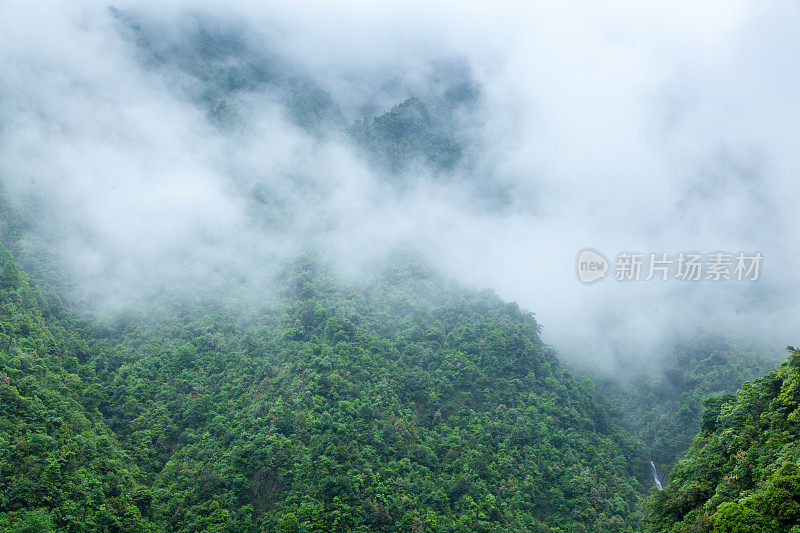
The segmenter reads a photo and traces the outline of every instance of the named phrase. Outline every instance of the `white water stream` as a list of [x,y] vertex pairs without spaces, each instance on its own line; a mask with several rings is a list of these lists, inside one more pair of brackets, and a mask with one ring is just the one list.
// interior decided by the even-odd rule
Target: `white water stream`
[[663,487],[661,481],[658,475],[658,473],[653,461],[651,459],[650,463],[652,468],[654,482],[656,486],[660,491]]

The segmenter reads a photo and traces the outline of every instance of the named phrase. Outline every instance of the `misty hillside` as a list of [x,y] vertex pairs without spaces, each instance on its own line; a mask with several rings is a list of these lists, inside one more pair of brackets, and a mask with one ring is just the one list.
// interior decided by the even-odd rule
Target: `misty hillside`
[[796,345],[800,324],[797,235],[800,162],[794,140],[800,116],[796,56],[800,6],[793,2],[545,3],[340,2],[319,4],[164,0],[159,2],[0,1],[0,487],[0,532],[325,533],[329,532],[796,533],[800,530],[797,349],[783,362],[783,346]]
[[[165,303],[159,319],[129,320],[104,330],[78,325],[65,329],[42,309],[43,301],[7,256],[3,266],[5,338],[2,374],[7,434],[3,485],[5,526],[85,530],[254,531],[297,528],[310,531],[498,530],[537,530],[579,524],[592,531],[622,530],[633,518],[646,474],[645,459],[587,388],[574,381],[540,338],[534,317],[488,293],[467,292],[417,266],[390,268],[363,287],[339,286],[311,260],[287,268],[281,280],[284,295],[262,314],[243,321],[213,307],[184,309]],[[57,342],[49,332],[48,323],[62,336]]]
[[675,344],[671,353],[656,365],[653,371],[644,375],[636,375],[634,379],[603,376],[596,376],[598,395],[606,401],[624,428],[640,438],[649,456],[661,471],[667,471],[682,458],[691,445],[696,434],[700,431],[704,400],[712,396],[736,392],[744,382],[760,377],[779,365],[771,353],[761,353],[732,344],[724,339],[698,336],[691,340]]

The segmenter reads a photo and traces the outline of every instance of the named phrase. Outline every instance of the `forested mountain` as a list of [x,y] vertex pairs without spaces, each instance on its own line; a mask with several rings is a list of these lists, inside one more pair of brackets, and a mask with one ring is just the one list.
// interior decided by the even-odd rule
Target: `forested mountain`
[[[73,323],[74,331],[58,330],[65,340],[40,346],[29,339],[56,321],[41,309],[41,300],[7,257],[4,269],[4,309],[8,322],[3,350],[7,416],[28,417],[41,442],[38,447],[15,449],[62,471],[40,474],[20,457],[7,456],[4,482],[8,487],[2,515],[7,524],[53,523],[55,529],[86,530],[261,531],[542,530],[576,527],[592,531],[620,531],[637,520],[634,512],[647,474],[645,457],[609,417],[590,391],[576,382],[539,338],[534,317],[488,293],[468,292],[416,265],[389,268],[364,286],[349,286],[333,280],[314,260],[296,263],[280,279],[284,293],[259,315],[242,318],[211,304],[191,309],[169,304],[149,311],[148,318],[120,322],[104,328]],[[41,499],[16,495],[32,482],[60,495]],[[20,288],[32,303],[12,306],[8,299]],[[25,414],[15,415],[15,405],[26,406]],[[63,485],[59,474],[80,488]]]
[[[736,390],[741,382],[769,366],[768,359],[711,337],[682,344],[660,373],[639,382],[603,380],[576,382],[542,340],[534,316],[485,292],[467,291],[410,257],[398,256],[367,280],[348,283],[314,257],[292,262],[273,282],[279,293],[264,292],[258,312],[229,298],[181,300],[166,296],[136,313],[113,317],[83,316],[63,298],[64,279],[35,251],[24,247],[24,224],[4,205],[1,234],[46,280],[47,298],[2,250],[2,384],[3,424],[0,526],[11,531],[600,531],[690,531],[776,531],[787,531],[800,488],[792,477],[794,431],[789,411],[781,427],[767,411],[770,393],[788,410],[796,355],[776,373],[744,388],[739,398],[762,398],[745,409],[733,394],[709,400],[696,444],[671,475],[669,486],[640,505],[652,482],[649,459],[669,468],[700,424],[702,399],[719,392]],[[750,529],[723,529],[730,523],[747,525]]]
[[800,533],[800,350],[791,348],[788,362],[768,348],[790,344],[800,325],[795,250],[798,153],[790,138],[798,121],[793,70],[800,11],[793,3],[621,7],[513,2],[502,5],[414,3],[120,2],[113,6],[86,0],[40,3],[0,1],[0,454],[0,532],[326,533],[331,532]]
[[[319,262],[308,258],[286,268],[280,278],[281,294],[251,315],[209,301],[192,307],[165,301],[140,315],[103,324],[52,310],[3,248],[0,371],[2,417],[0,526],[11,531],[619,531],[637,527],[644,515],[639,506],[649,475],[646,445],[621,430],[588,381],[577,384],[542,340],[533,316],[489,293],[468,292],[411,260],[401,261],[365,282],[350,285],[330,275]],[[650,497],[646,531],[787,531],[800,519],[800,471],[797,466],[799,354],[795,349],[781,368],[733,393],[706,400],[701,431],[687,457],[674,468],[666,488]],[[694,377],[709,360],[689,362],[685,349],[679,358]],[[681,398],[685,403],[721,384],[722,379]],[[641,410],[627,417],[647,427],[650,415]],[[695,416],[663,407],[668,420]],[[671,426],[678,441],[686,430],[677,422]],[[739,353],[735,366],[750,360]]]
[[777,370],[755,381],[745,383],[737,394],[727,394],[706,400],[701,429],[686,457],[672,471],[669,484],[652,498],[650,504],[651,516],[647,531],[660,532],[755,532],[774,533],[800,530],[800,382],[800,350],[790,347],[790,358]]

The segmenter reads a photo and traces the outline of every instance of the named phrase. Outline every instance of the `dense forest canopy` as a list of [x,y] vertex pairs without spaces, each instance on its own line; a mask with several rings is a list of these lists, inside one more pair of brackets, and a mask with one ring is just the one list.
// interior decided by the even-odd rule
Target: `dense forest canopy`
[[[699,413],[693,401],[729,387],[721,377],[712,383],[701,376],[746,376],[765,361],[712,342],[682,349],[677,359],[691,374],[683,375],[679,400],[634,406],[653,393],[645,386],[618,384],[599,394],[591,380],[576,381],[542,341],[534,317],[488,292],[467,291],[409,257],[398,257],[368,281],[350,284],[336,280],[317,259],[307,258],[286,267],[275,282],[284,289],[257,312],[245,317],[210,301],[193,307],[166,300],[140,314],[103,325],[51,306],[3,248],[2,283],[3,340],[0,376],[4,413],[2,524],[9,530],[134,531],[396,531],[553,530],[619,531],[655,523],[641,505],[651,483],[649,459],[670,467]],[[672,506],[687,512],[680,487],[687,474],[727,487],[730,476],[713,480],[691,460],[703,441],[698,439],[687,457],[670,476],[670,484],[652,501],[653,516],[673,517]],[[707,399],[700,437],[717,428],[713,418],[734,396]],[[688,517],[720,524],[729,515],[691,512]],[[605,396],[629,407],[624,417],[602,403]],[[770,515],[760,503],[750,518],[760,524]],[[720,508],[727,513],[750,513],[751,506]],[[781,370],[791,384],[792,359]],[[677,386],[675,372],[667,368],[663,376]],[[794,437],[784,431],[778,443],[794,443]],[[768,457],[785,456],[771,442]],[[796,516],[789,515],[774,525],[790,523]],[[782,424],[797,427],[792,414]],[[758,482],[752,466],[748,483]],[[640,434],[622,429],[634,425]]]
[[[129,321],[103,332],[48,314],[40,296],[6,254],[3,271],[6,342],[3,366],[6,427],[18,426],[8,440],[21,442],[14,451],[35,463],[52,464],[56,471],[27,471],[19,457],[5,457],[6,527],[42,522],[58,529],[87,530],[154,528],[178,531],[254,531],[279,529],[292,521],[306,531],[402,531],[416,526],[433,530],[546,530],[548,526],[581,525],[590,531],[621,530],[637,521],[635,510],[647,479],[646,461],[636,443],[613,422],[590,388],[574,380],[539,338],[539,327],[531,315],[489,293],[470,293],[416,265],[390,268],[362,287],[337,285],[312,259],[292,266],[283,273],[284,295],[261,314],[244,320],[212,306],[188,310],[165,303],[162,320]],[[84,487],[91,482],[105,511],[99,515]]]

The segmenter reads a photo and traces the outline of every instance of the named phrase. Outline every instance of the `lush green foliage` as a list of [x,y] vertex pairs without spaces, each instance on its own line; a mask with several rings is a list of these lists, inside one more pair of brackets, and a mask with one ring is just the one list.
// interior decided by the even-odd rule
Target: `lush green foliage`
[[46,312],[44,302],[25,274],[18,271],[8,252],[0,245],[0,426],[0,529],[15,531],[100,531],[115,530],[146,531],[154,528],[146,517],[150,500],[149,492],[140,482],[140,469],[122,450],[97,408],[102,394],[102,387],[90,367],[80,364],[78,357],[86,353],[87,346],[80,338],[54,324]]
[[737,394],[727,394],[707,400],[701,430],[687,456],[673,469],[668,486],[653,497],[651,504],[652,516],[649,531],[779,532],[800,531],[800,383],[800,350],[790,348],[790,359],[777,370],[754,382],[746,382]]
[[126,448],[150,475],[155,497],[171,529],[190,532],[223,525],[241,531],[262,527],[291,529],[296,522],[303,531],[532,530],[579,524],[596,531],[621,530],[636,504],[640,487],[634,475],[645,476],[643,456],[610,422],[594,398],[568,375],[549,349],[541,343],[533,317],[489,294],[468,294],[416,267],[392,270],[366,287],[340,287],[309,263],[286,273],[284,299],[248,324],[220,312],[185,314],[160,323],[131,325],[115,337],[98,342],[94,366],[108,384],[103,407]]
[[[222,286],[195,288],[171,302],[194,278],[159,283],[170,290],[160,297],[140,296],[152,306],[133,316],[87,314],[69,286],[56,236],[27,231],[46,210],[36,207],[29,216],[16,218],[0,193],[0,241],[22,255],[29,279],[0,245],[0,531],[152,531],[201,532],[469,531],[624,532],[642,526],[651,531],[800,532],[800,474],[797,425],[800,420],[800,354],[795,350],[784,367],[733,395],[742,382],[767,372],[769,361],[720,341],[695,341],[684,346],[656,374],[634,381],[573,379],[541,337],[533,315],[486,292],[466,291],[405,258],[370,280],[348,285],[312,260],[298,261],[274,281],[279,295],[233,295],[239,276],[220,273]],[[401,74],[377,102],[368,103],[370,86],[359,99],[335,99],[306,68],[270,51],[241,25],[186,10],[180,29],[166,27],[151,17],[110,7],[114,22],[143,66],[165,75],[161,82],[206,113],[211,134],[237,144],[265,121],[292,124],[290,137],[302,132],[317,144],[345,144],[372,166],[375,176],[401,188],[415,180],[457,180],[466,187],[462,208],[499,212],[513,206],[517,183],[485,168],[475,140],[482,129],[479,92],[466,61],[436,61],[404,80]],[[225,170],[224,189],[249,190],[245,220],[293,240],[309,210],[291,206],[327,179],[289,176],[290,161],[308,153],[289,149],[286,167],[243,162]],[[665,467],[674,464],[700,430],[689,455],[675,468],[668,488],[651,496],[651,518],[643,519],[642,498],[650,486],[650,458]],[[217,255],[219,239],[208,236],[210,255]],[[173,263],[171,269],[182,273],[189,259]],[[84,300],[103,293],[82,287]],[[344,111],[366,116],[351,124]],[[323,227],[337,221],[314,213]],[[385,97],[399,103],[386,112]]]
[[588,388],[576,383],[540,339],[534,317],[488,293],[469,293],[415,266],[391,269],[365,286],[346,287],[330,279],[312,262],[294,266],[280,281],[285,293],[259,316],[246,319],[209,305],[192,309],[176,304],[149,311],[148,317],[101,327],[95,323],[65,331],[43,309],[41,299],[8,259],[3,270],[5,327],[3,394],[4,419],[2,520],[36,529],[39,522],[70,530],[281,531],[388,531],[557,530],[622,531],[631,521],[646,474],[645,461],[633,442],[615,427]]

